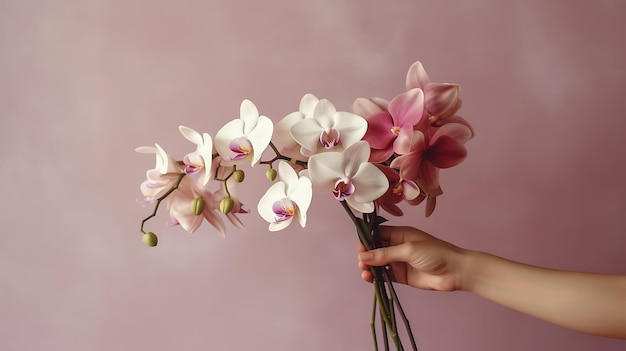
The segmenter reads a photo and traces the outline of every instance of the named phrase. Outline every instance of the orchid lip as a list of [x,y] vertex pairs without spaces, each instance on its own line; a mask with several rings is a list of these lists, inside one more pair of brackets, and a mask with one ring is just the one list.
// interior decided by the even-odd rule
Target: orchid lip
[[229,145],[230,150],[235,154],[230,157],[231,160],[239,160],[244,158],[248,156],[252,149],[251,143],[248,139],[244,137],[240,137],[230,142]]
[[283,198],[273,203],[272,209],[275,215],[275,219],[277,223],[283,222],[292,218],[295,214],[297,210],[297,205],[291,200],[287,198]]
[[334,187],[333,191],[332,191],[335,198],[336,199],[340,201],[344,199],[344,198],[353,194],[355,190],[355,187],[350,180],[341,179],[336,181]]
[[335,147],[340,141],[340,133],[338,130],[331,128],[332,129],[324,130],[320,135],[320,143],[327,149],[331,149]]

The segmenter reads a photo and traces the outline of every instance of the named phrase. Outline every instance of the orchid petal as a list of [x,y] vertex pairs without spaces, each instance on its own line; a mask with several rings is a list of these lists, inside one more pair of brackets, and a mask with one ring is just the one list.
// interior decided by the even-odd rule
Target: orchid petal
[[353,113],[357,114],[366,118],[387,110],[380,107],[380,106],[370,99],[362,98],[358,98],[353,102],[352,109]]
[[257,108],[252,101],[246,99],[242,101],[240,108],[240,119],[244,122],[243,131],[243,135],[248,135],[257,125],[259,118],[259,113]]
[[278,144],[284,148],[290,149],[298,145],[291,135],[291,129],[296,123],[305,118],[304,114],[300,112],[293,112],[286,116],[280,121],[275,125],[275,139]]
[[405,199],[410,201],[415,199],[419,196],[421,192],[417,184],[414,182],[410,180],[404,180],[403,179],[402,184],[403,195]]
[[301,99],[299,106],[299,111],[303,114],[305,118],[312,118],[314,115],[314,111],[319,101],[319,99],[314,95],[309,93],[304,95]]
[[447,136],[455,140],[460,144],[465,144],[468,140],[472,138],[473,134],[472,130],[467,124],[457,123],[446,123],[437,129],[432,138],[430,144],[436,143],[438,138],[442,136]]
[[342,157],[343,158],[342,167],[343,174],[348,177],[353,177],[358,172],[360,167],[362,163],[366,162],[369,158],[370,154],[370,149],[369,144],[365,141],[359,141],[348,148],[344,150]]
[[285,183],[286,187],[285,193],[288,195],[295,190],[298,182],[298,176],[294,169],[290,166],[288,162],[284,161],[280,161],[278,164],[278,175],[281,181]]
[[370,156],[369,161],[375,163],[379,163],[387,161],[393,154],[394,152],[392,148],[384,149],[373,149],[372,147]]
[[340,141],[344,148],[347,148],[351,145],[361,140],[367,131],[368,123],[363,117],[347,112],[336,112],[333,118],[334,122],[333,128],[339,130],[341,134],[341,138]]
[[367,130],[363,138],[365,140],[369,143],[372,148],[379,149],[384,149],[389,148],[396,136],[392,133],[393,121],[391,116],[388,112],[384,111],[379,113],[371,115],[367,118]]
[[178,129],[185,138],[189,141],[197,145],[202,145],[204,142],[201,135],[195,130],[191,128],[181,125],[180,125]]
[[364,202],[357,202],[353,196],[348,196],[350,197],[346,197],[345,201],[347,202],[349,206],[358,211],[362,213],[370,213],[374,212],[375,207],[373,201],[362,203]]
[[451,137],[443,135],[439,137],[435,143],[430,146],[426,154],[426,158],[434,165],[439,168],[449,168],[458,165],[466,158],[467,154],[466,148]]
[[316,151],[319,143],[319,136],[323,129],[319,124],[316,119],[309,118],[305,118],[294,125],[291,129],[291,134],[296,142],[304,148],[304,149],[312,151]]
[[278,200],[282,198],[286,197],[286,187],[284,182],[280,181],[273,184],[260,199],[257,206],[257,210],[259,214],[263,219],[269,223],[275,222],[275,214],[272,208],[274,203]]
[[342,154],[338,152],[327,152],[313,155],[309,160],[309,166],[307,174],[315,188],[331,191],[333,188],[335,180],[346,176],[343,172],[343,161]]
[[297,205],[298,207],[297,217],[299,222],[302,227],[305,227],[306,223],[306,212],[308,211],[312,198],[312,185],[311,180],[305,177],[301,177],[298,181],[298,183],[295,189],[289,196]]
[[459,85],[455,84],[441,83],[429,83],[424,89],[425,95],[425,99],[424,103],[427,111],[432,115],[440,118],[444,118],[451,115],[450,111],[457,106],[457,102],[459,97],[460,89]]
[[389,105],[389,112],[393,117],[396,126],[403,126],[408,124],[412,127],[418,123],[422,117],[424,108],[424,92],[418,88],[414,88],[393,98]]
[[293,220],[293,218],[292,218],[287,219],[287,220],[279,222],[271,222],[269,225],[269,230],[273,232],[274,231],[279,231],[285,228],[290,225]]
[[243,132],[244,122],[240,119],[232,120],[226,124],[216,133],[215,138],[215,147],[217,151],[222,157],[222,163],[227,164],[234,164],[228,161],[233,154],[229,146],[232,141],[244,135]]
[[360,166],[357,172],[352,179],[352,181],[355,187],[355,192],[349,197],[353,197],[357,202],[368,202],[379,198],[386,192],[389,186],[389,181],[383,172],[374,165],[368,162],[364,162]]
[[414,88],[422,88],[426,86],[426,85],[431,82],[423,66],[419,60],[411,65],[407,73],[406,82],[406,86],[407,90]]
[[409,125],[404,125],[400,130],[397,137],[394,142],[392,147],[394,152],[400,155],[406,154],[406,153],[410,152],[412,139],[414,134],[413,127]]
[[260,159],[263,153],[269,144],[271,140],[273,132],[273,123],[268,117],[264,116],[260,116],[256,127],[247,135],[252,145],[253,151],[253,157],[251,161],[251,165],[254,166]]
[[321,99],[316,106],[314,112],[314,117],[318,122],[319,126],[323,129],[333,128],[333,115],[337,112],[333,104],[329,100],[325,99]]

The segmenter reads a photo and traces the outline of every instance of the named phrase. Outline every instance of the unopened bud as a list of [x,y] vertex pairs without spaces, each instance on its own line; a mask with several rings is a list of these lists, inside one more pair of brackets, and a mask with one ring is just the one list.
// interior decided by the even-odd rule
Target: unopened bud
[[226,197],[222,199],[219,204],[219,210],[224,214],[228,214],[233,209],[234,205],[234,202],[230,197]]
[[203,198],[197,197],[199,198],[194,198],[191,203],[192,212],[197,216],[203,213],[203,212],[205,208],[205,202]]
[[232,175],[235,180],[240,183],[244,181],[245,175],[244,171],[240,170],[235,170]]
[[145,245],[150,246],[148,247],[153,247],[157,246],[158,240],[157,235],[152,232],[146,232],[148,233],[144,233],[142,238]]
[[277,176],[277,171],[273,168],[271,168],[266,171],[266,176],[269,181],[273,181],[275,180]]

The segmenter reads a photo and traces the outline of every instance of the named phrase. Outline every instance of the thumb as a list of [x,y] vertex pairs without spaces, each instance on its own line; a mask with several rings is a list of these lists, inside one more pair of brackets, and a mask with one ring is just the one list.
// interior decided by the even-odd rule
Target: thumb
[[410,255],[410,251],[407,245],[403,244],[400,245],[376,249],[364,252],[359,253],[358,257],[360,261],[368,265],[373,266],[383,266],[395,262],[404,262],[408,261],[408,256]]

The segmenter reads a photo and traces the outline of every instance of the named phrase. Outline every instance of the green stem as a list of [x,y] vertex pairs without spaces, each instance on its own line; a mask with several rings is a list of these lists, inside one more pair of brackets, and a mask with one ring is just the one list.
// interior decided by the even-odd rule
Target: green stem
[[377,301],[376,296],[374,295],[372,312],[372,316],[370,321],[370,325],[372,333],[374,348],[375,351],[378,351],[378,344],[376,330],[376,321]]
[[140,231],[145,234],[146,233],[144,230],[144,225],[147,221],[153,217],[155,217],[158,209],[162,200],[163,200],[179,187],[182,180],[186,174],[185,173],[181,173],[175,184],[163,195],[157,199],[157,202],[151,215],[150,215],[142,220],[141,223]]

